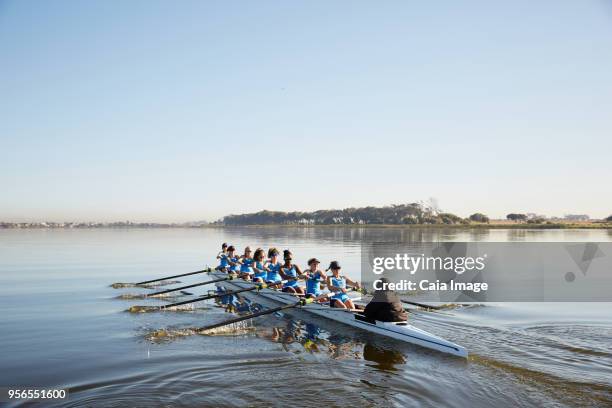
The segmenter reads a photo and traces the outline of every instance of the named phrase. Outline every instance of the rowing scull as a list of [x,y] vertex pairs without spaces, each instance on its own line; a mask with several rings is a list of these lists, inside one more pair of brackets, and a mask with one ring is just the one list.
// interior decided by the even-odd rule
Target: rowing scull
[[[368,321],[364,316],[345,309],[331,308],[326,305],[313,303],[300,307],[301,310],[360,329],[431,349],[461,357],[467,358],[468,352],[464,347],[427,332],[404,322],[392,322]],[[268,288],[264,288],[257,291],[251,291],[240,293],[245,298],[256,303],[261,297],[274,302],[287,305],[296,303],[295,295]],[[227,291],[244,289],[254,286],[251,282],[239,279],[215,283],[217,287]],[[228,275],[223,272],[216,271],[209,274],[214,277],[220,279]]]

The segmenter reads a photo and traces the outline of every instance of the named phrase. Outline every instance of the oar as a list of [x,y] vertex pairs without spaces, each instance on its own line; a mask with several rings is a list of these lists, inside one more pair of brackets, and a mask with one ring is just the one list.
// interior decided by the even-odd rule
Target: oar
[[368,292],[365,288],[361,287],[357,287],[347,286],[347,290],[348,289],[365,295],[369,293]]
[[210,272],[212,268],[206,268],[206,269],[198,271],[181,274],[165,277],[157,279],[150,280],[136,283],[136,285],[139,285],[151,283],[164,280],[170,279],[187,276],[201,273]]
[[430,305],[414,302],[409,301],[401,299],[401,302],[404,303],[413,305],[418,306],[424,308],[436,310],[442,309],[442,308],[438,306]]
[[237,290],[233,291],[228,291],[221,293],[210,295],[208,295],[189,300],[163,305],[159,307],[161,310],[169,308],[186,304],[198,302],[206,300],[235,294],[244,292],[249,291],[257,290],[266,286],[262,285],[260,286],[255,286],[247,288]]
[[222,322],[198,328],[197,331],[204,331],[227,325],[251,319],[259,316],[271,314],[279,311],[287,309],[296,307],[302,305],[305,301],[299,301],[292,304],[285,305],[270,309],[265,310],[251,314],[224,321]]
[[265,285],[261,285],[233,291],[226,291],[226,292],[198,297],[194,299],[158,306],[140,306],[138,305],[132,306],[126,311],[133,313],[147,312],[151,311],[164,310],[173,307],[193,303],[215,298],[226,296],[248,291],[256,290],[266,286]]
[[157,279],[151,280],[135,283],[114,283],[110,286],[116,289],[121,288],[137,286],[169,279],[186,276],[202,273],[213,271],[210,267],[203,270],[192,272],[181,274],[165,277]]
[[212,280],[193,284],[184,286],[160,291],[145,295],[147,297],[152,297],[158,295],[169,293],[180,290],[185,289],[201,286],[208,284],[219,282],[227,280],[231,280],[232,278],[233,277],[229,276],[228,277]]

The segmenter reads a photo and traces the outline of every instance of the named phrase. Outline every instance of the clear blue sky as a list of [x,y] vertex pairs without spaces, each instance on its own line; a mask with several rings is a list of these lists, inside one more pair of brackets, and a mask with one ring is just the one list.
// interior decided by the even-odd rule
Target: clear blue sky
[[517,211],[559,215],[583,212],[600,218],[612,213],[612,2],[606,1],[487,2],[233,1],[0,1],[0,220],[129,220],[177,221],[213,219],[226,214],[270,209],[303,210],[411,202],[436,197],[443,209],[464,216],[479,210],[494,217]]

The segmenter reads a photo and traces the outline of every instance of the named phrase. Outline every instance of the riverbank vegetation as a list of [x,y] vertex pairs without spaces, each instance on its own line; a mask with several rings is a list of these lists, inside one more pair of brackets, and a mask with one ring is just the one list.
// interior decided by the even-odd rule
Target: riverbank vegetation
[[533,214],[513,213],[507,215],[506,220],[492,220],[485,214],[478,212],[464,218],[448,212],[444,212],[422,203],[411,203],[378,207],[371,206],[356,208],[352,207],[340,210],[319,210],[311,212],[293,212],[271,211],[265,210],[253,213],[225,216],[214,225],[236,226],[255,225],[261,226],[272,225],[321,225],[398,226],[445,226],[499,228],[611,228],[612,216],[605,220],[591,220],[586,216],[571,216],[567,219],[556,218],[548,219],[543,216]]
[[492,219],[479,211],[465,218],[419,203],[412,203],[379,207],[348,208],[341,210],[320,210],[312,212],[286,212],[265,210],[253,213],[226,216],[212,223],[205,221],[178,223],[153,223],[124,221],[116,222],[0,222],[0,229],[76,229],[99,228],[194,228],[234,226],[328,226],[389,227],[450,228],[519,229],[523,228],[534,229],[612,229],[612,215],[600,220],[594,220],[585,215],[567,215],[563,218],[548,218],[537,214],[510,213],[503,219]]

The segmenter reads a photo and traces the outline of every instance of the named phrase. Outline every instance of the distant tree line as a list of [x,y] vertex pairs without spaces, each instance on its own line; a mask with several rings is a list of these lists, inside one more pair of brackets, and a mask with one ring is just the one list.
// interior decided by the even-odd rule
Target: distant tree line
[[[312,212],[288,212],[263,210],[255,213],[225,216],[214,224],[233,225],[324,225],[343,224],[347,225],[378,224],[388,224],[392,225],[413,224],[417,225],[432,224],[490,224],[490,218],[485,214],[477,212],[464,219],[454,214],[439,210],[436,205],[428,205],[420,202],[416,203],[394,205],[379,207],[372,206],[356,208],[352,207],[340,210],[319,210]],[[531,213],[510,213],[505,217],[509,220],[519,223],[540,224],[553,224],[552,219],[548,219],[544,216]],[[589,215],[565,215],[565,221],[571,221],[589,219]],[[608,222],[612,222],[612,215],[604,219]]]
[[523,214],[511,213],[506,216],[507,220],[518,222],[526,222],[530,224],[541,224],[545,223],[552,224],[549,220],[548,223],[544,216],[540,216],[533,214]]
[[441,212],[436,209],[420,203],[412,203],[379,207],[348,208],[340,210],[320,210],[312,212],[286,212],[265,210],[254,213],[225,216],[220,222],[226,225],[272,225],[285,224],[318,225],[343,224],[463,224],[470,222],[452,213]]
[[[518,213],[511,213],[506,216],[507,220],[518,222],[525,222],[531,224],[540,224],[545,223],[550,224],[554,221],[576,222],[585,221],[590,221],[591,219],[589,215],[585,214],[566,214],[562,219],[558,218],[550,218],[548,219],[544,216],[531,213],[526,214]],[[610,222],[612,216],[604,219],[603,221]]]

